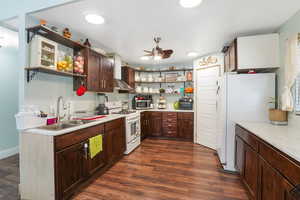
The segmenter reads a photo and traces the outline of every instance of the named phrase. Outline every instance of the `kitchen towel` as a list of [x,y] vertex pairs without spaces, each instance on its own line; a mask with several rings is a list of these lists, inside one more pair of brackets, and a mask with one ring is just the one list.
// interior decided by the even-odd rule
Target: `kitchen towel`
[[103,150],[102,143],[103,145],[103,140],[102,135],[98,135],[89,139],[89,144],[90,158],[92,159],[99,153]]

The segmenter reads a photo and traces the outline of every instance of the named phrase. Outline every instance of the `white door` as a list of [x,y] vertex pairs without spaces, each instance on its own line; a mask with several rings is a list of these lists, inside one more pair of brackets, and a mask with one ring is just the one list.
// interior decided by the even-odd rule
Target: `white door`
[[217,83],[219,78],[220,72],[220,65],[215,67],[210,67],[202,69],[200,68],[195,70],[195,81],[196,95],[195,93],[196,99],[196,143],[206,146],[213,149],[217,149],[217,136],[218,132],[217,127],[217,91],[218,87]]

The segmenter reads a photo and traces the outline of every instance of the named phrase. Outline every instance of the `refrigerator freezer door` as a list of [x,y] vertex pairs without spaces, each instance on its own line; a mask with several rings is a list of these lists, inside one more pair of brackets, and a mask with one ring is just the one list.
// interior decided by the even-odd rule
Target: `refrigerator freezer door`
[[270,99],[275,97],[275,73],[266,73],[264,74],[247,74],[231,75],[227,75],[227,110],[226,153],[226,166],[224,166],[225,170],[235,171],[234,163],[235,157],[235,122],[240,121],[267,122],[268,122],[268,111],[269,107],[268,103]]

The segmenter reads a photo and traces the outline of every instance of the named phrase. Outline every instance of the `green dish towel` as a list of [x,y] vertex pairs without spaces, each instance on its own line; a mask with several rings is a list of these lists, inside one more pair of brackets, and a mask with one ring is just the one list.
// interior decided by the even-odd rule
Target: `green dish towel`
[[90,158],[92,159],[103,150],[103,140],[102,135],[98,135],[89,139],[89,146]]

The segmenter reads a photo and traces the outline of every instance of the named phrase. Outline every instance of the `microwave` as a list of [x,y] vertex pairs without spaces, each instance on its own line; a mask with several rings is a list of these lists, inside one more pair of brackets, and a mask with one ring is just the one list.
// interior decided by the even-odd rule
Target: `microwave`
[[141,96],[134,96],[132,101],[132,105],[133,109],[139,110],[150,109],[151,107],[152,102],[153,104],[152,96],[150,95],[141,95],[143,96],[139,95]]

